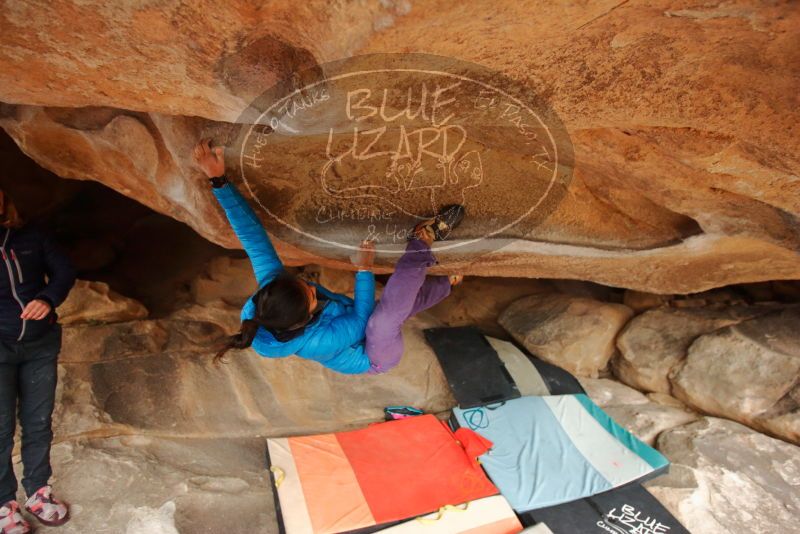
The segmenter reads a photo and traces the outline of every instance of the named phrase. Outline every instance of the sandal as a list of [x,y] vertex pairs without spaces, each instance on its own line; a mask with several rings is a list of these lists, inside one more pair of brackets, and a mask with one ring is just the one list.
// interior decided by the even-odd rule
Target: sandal
[[25,509],[44,525],[53,527],[62,525],[70,519],[68,505],[60,501],[52,496],[52,487],[48,485],[42,487],[31,496],[25,504]]
[[12,500],[0,506],[0,534],[29,534],[31,530],[30,524],[23,518],[20,512],[20,506],[16,501]]

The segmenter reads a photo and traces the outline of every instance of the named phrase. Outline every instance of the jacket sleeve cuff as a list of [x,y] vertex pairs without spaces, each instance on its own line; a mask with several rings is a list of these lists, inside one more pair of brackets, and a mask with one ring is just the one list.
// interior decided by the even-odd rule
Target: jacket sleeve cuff
[[56,306],[53,301],[48,295],[44,294],[40,294],[36,296],[34,300],[40,300],[46,302],[53,310],[57,307]]
[[209,178],[209,182],[214,189],[218,189],[223,187],[229,183],[227,177],[224,173],[222,176]]

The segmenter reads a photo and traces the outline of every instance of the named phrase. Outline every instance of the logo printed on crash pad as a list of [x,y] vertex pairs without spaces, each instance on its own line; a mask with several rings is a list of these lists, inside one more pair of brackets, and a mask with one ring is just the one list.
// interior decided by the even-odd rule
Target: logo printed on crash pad
[[634,507],[627,504],[623,504],[621,509],[613,508],[606,514],[602,520],[597,521],[597,526],[604,530],[613,534],[663,534],[669,531],[670,527],[662,523],[655,518],[643,514]]
[[488,415],[483,408],[476,408],[463,411],[462,416],[470,429],[474,431],[480,429],[488,428],[490,423],[489,420]]

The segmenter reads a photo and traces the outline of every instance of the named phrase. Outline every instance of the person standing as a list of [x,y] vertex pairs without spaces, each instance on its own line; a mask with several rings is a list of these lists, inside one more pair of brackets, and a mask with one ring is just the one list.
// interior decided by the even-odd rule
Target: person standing
[[53,437],[52,422],[57,380],[57,361],[61,346],[61,329],[54,309],[64,301],[75,281],[75,272],[66,256],[60,252],[51,238],[32,226],[24,226],[14,205],[6,194],[0,189],[0,534],[25,534],[31,532],[31,527],[23,517],[16,498],[17,482],[11,463],[17,414],[21,425],[21,451],[23,466],[23,486],[28,497],[24,508],[44,525],[57,527],[70,519],[68,506],[54,497],[49,482],[51,476],[50,451]]

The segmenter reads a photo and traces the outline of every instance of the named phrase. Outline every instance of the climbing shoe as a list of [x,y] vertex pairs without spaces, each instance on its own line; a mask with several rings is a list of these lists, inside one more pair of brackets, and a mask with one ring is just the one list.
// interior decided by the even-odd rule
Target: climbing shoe
[[23,518],[20,512],[20,508],[17,502],[12,500],[0,506],[0,534],[28,534],[32,531],[29,523]]
[[41,488],[30,497],[25,504],[25,509],[39,520],[43,524],[47,526],[61,526],[69,520],[69,512],[68,505],[54,498],[52,494],[52,489],[49,485]]
[[416,225],[414,233],[415,237],[421,238],[420,233],[422,232],[433,236],[433,241],[441,241],[447,239],[452,231],[462,222],[466,214],[466,210],[464,206],[459,204],[453,204],[443,207],[435,217]]

